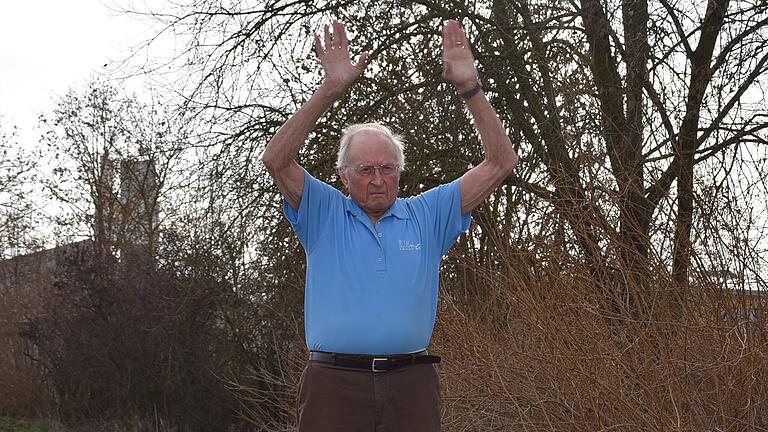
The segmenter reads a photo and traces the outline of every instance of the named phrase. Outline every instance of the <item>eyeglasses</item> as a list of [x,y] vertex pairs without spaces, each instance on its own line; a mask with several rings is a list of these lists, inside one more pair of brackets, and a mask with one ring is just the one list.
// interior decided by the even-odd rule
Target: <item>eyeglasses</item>
[[353,167],[348,165],[347,167],[351,168],[359,175],[363,177],[368,177],[373,176],[375,171],[378,170],[381,176],[384,177],[394,175],[399,169],[399,164],[383,164],[378,166],[370,165],[360,165]]

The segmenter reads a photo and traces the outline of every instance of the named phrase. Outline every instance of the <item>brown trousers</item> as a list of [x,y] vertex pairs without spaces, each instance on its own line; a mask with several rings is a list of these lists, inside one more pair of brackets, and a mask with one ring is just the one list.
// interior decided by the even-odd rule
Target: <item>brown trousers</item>
[[437,432],[441,431],[440,420],[441,399],[437,372],[432,364],[422,364],[402,367],[386,372],[377,372],[348,368],[317,362],[310,362],[302,374],[298,397],[298,432]]

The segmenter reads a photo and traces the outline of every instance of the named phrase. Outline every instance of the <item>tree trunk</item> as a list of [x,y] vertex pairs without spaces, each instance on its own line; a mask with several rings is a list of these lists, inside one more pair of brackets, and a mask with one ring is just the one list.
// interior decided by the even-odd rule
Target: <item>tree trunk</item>
[[675,290],[676,302],[682,305],[683,295],[687,289],[692,250],[690,237],[693,218],[693,171],[701,106],[706,89],[711,80],[711,62],[715,45],[729,4],[729,0],[713,0],[708,3],[706,14],[702,26],[700,41],[691,58],[692,75],[687,100],[686,113],[682,123],[676,146],[676,157],[680,162],[678,166],[678,205],[673,257],[673,266],[672,273]]

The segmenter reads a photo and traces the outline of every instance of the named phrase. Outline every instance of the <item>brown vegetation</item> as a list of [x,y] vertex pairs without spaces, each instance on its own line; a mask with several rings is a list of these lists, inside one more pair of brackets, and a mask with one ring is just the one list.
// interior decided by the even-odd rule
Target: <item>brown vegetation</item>
[[[511,266],[508,274],[489,276],[493,292],[487,300],[468,306],[452,300],[445,301],[433,347],[445,356],[441,368],[446,406],[444,421],[446,430],[498,431],[519,430],[555,431],[568,430],[685,431],[720,430],[764,430],[768,425],[766,374],[768,370],[766,328],[743,318],[744,312],[721,285],[699,285],[687,293],[682,313],[668,301],[657,302],[651,315],[630,317],[616,315],[612,310],[609,289],[587,274],[572,273],[565,275],[545,270],[537,276],[529,269]],[[656,280],[659,288],[672,285],[668,277]]]

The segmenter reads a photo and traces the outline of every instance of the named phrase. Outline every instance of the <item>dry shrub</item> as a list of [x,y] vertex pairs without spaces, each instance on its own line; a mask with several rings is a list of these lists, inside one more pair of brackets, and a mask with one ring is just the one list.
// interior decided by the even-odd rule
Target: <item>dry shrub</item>
[[251,300],[241,315],[233,320],[233,325],[244,340],[243,345],[249,348],[247,371],[239,374],[231,374],[221,377],[238,401],[239,416],[249,424],[250,430],[275,432],[280,431],[296,431],[296,396],[300,378],[307,361],[307,351],[304,334],[304,253],[287,222],[281,217],[279,223],[280,234],[274,234],[286,240],[262,242],[260,253],[270,259],[253,267],[254,279],[242,294]]
[[[253,353],[251,362],[246,373],[221,377],[229,390],[238,400],[240,417],[248,423],[253,430],[267,432],[296,431],[296,399],[300,378],[308,357],[305,343],[301,296],[301,290],[295,285],[277,287],[261,286],[268,291],[278,288],[277,295],[252,310],[249,318],[260,325],[250,333],[256,334],[259,341]],[[248,319],[241,319],[240,324],[245,323]]]
[[[638,431],[766,430],[768,426],[766,344],[765,327],[740,318],[744,302],[715,283],[693,285],[685,294],[683,304],[675,303],[668,280],[657,276],[640,300],[646,306],[617,312],[615,287],[601,283],[580,267],[567,274],[522,266],[514,257],[508,256],[506,271],[485,273],[486,296],[468,302],[445,291],[432,349],[444,357],[440,368],[444,400],[444,426],[446,431],[509,431],[613,430]],[[753,301],[751,307],[761,310],[763,305]]]
[[54,402],[50,391],[44,383],[42,369],[34,362],[18,352],[23,349],[17,337],[11,338],[0,338],[0,344],[5,352],[0,361],[0,416],[19,418],[45,418],[51,416],[54,412],[53,408]]
[[228,300],[227,285],[213,276],[205,278],[157,269],[150,257],[139,255],[119,262],[108,256],[101,256],[89,249],[66,257],[58,270],[52,296],[45,306],[45,311],[32,322],[29,337],[38,350],[50,391],[55,394],[57,414],[61,419],[97,430],[195,431],[228,430],[237,426],[234,417],[235,402],[216,375],[235,367],[238,360],[235,350],[224,335],[219,311]]
[[[43,369],[37,360],[35,347],[22,337],[29,329],[30,318],[36,316],[40,310],[39,298],[43,294],[36,292],[44,283],[37,278],[26,278],[26,284],[18,284],[19,267],[23,269],[24,265],[17,259],[4,261],[0,265],[0,330],[0,416],[19,418],[46,418],[54,414],[54,401],[51,393],[44,383]],[[36,259],[40,254],[31,256]]]
[[306,348],[297,349],[277,354],[278,364],[277,370],[272,371],[265,368],[257,369],[251,369],[245,376],[235,377],[228,382],[228,387],[237,397],[240,402],[240,413],[243,419],[250,423],[256,432],[292,432],[296,430],[296,419],[297,413],[296,398],[302,372],[307,362],[307,353]]

